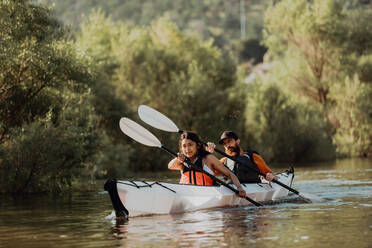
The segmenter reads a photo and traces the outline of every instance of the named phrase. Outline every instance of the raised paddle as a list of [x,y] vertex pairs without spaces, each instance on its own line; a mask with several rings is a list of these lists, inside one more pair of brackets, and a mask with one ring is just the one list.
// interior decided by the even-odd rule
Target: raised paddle
[[[156,110],[148,106],[144,105],[140,105],[138,109],[138,113],[141,119],[146,123],[156,128],[164,131],[171,132],[183,133],[183,131],[178,128],[175,123],[163,114]],[[313,196],[309,194],[305,194],[301,193],[285,184],[275,179],[271,181],[279,185],[296,194],[307,202],[322,201],[322,199],[316,196]],[[238,163],[243,164],[235,158],[226,154],[226,153],[220,150],[215,149],[215,151],[224,156]],[[247,165],[247,168],[253,170],[260,175],[265,177],[267,175]],[[202,141],[200,141],[206,146],[208,144]]]
[[[177,157],[177,154],[161,144],[161,143],[153,134],[143,127],[137,123],[127,118],[124,117],[120,119],[119,123],[121,131],[125,134],[136,141],[147,146],[153,147],[157,147],[162,149],[176,157]],[[232,185],[227,184],[213,175],[207,172],[196,166],[190,161],[186,159],[185,162],[192,168],[200,172],[204,173],[213,179],[218,183],[228,188],[234,192],[238,194],[240,192],[231,186]],[[261,206],[263,205],[246,196],[245,199],[247,200],[256,206]]]

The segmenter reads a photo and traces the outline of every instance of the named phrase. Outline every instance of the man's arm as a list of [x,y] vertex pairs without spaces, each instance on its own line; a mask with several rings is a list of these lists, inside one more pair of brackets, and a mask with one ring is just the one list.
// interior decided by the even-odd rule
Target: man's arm
[[272,170],[271,170],[263,159],[262,157],[255,153],[253,153],[253,159],[255,163],[260,171],[266,174],[268,173],[272,173]]
[[245,197],[246,195],[246,193],[242,187],[239,180],[236,175],[224,166],[216,157],[212,155],[208,155],[206,159],[207,160],[207,164],[211,163],[210,164],[214,171],[218,171],[222,174],[230,178],[233,183],[237,188],[238,192],[239,191],[238,195],[241,197]]
[[277,178],[272,172],[272,170],[271,170],[263,159],[262,157],[255,153],[253,153],[253,159],[258,168],[262,173],[266,174],[265,180],[272,181],[273,179],[277,179]]

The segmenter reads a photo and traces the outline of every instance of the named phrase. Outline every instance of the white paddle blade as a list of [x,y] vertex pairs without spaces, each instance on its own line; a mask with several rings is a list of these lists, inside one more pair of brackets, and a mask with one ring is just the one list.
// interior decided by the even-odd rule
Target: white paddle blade
[[156,110],[148,106],[144,105],[140,105],[138,109],[138,113],[140,118],[146,123],[156,128],[164,131],[173,132],[178,132],[179,130],[177,126],[176,126],[174,122],[164,115]]
[[125,134],[136,141],[142,144],[153,147],[161,147],[162,145],[160,141],[151,133],[146,129],[137,123],[127,118],[123,117],[124,118],[121,118],[119,123],[121,131]]

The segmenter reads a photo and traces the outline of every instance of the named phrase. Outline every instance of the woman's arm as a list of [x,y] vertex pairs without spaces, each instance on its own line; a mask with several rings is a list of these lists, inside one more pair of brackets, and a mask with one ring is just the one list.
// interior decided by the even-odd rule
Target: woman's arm
[[206,159],[207,159],[207,164],[208,162],[212,165],[213,169],[218,171],[231,179],[233,183],[237,188],[239,191],[239,196],[244,197],[246,196],[246,192],[243,189],[238,179],[235,174],[226,168],[216,157],[212,155],[208,155]]
[[185,160],[185,156],[183,154],[179,153],[178,152],[178,157],[173,159],[173,160],[170,161],[168,165],[168,169],[175,170],[181,170],[181,172],[184,168],[183,161]]

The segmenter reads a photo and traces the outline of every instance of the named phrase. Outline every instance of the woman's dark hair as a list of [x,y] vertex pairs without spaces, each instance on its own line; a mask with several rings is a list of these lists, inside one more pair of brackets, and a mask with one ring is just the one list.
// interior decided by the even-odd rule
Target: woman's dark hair
[[202,158],[209,154],[211,154],[210,153],[206,151],[203,144],[200,140],[197,134],[194,133],[189,131],[184,131],[181,135],[179,141],[179,149],[181,153],[182,151],[182,140],[187,139],[189,139],[195,142],[198,147],[197,152],[197,156],[201,157]]

